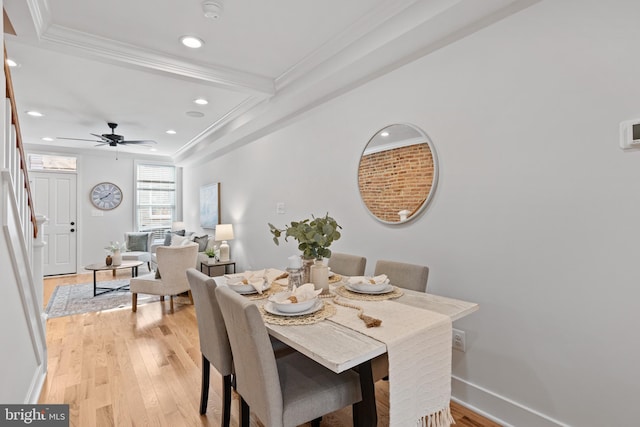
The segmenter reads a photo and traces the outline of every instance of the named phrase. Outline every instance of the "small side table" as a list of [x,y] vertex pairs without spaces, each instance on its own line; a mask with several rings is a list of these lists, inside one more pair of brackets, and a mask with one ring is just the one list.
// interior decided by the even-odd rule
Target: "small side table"
[[200,271],[204,274],[204,268],[207,267],[207,275],[211,277],[211,267],[217,267],[224,266],[224,274],[227,274],[227,267],[233,266],[233,273],[237,272],[236,271],[236,265],[235,261],[216,261],[210,258],[209,260],[200,263]]

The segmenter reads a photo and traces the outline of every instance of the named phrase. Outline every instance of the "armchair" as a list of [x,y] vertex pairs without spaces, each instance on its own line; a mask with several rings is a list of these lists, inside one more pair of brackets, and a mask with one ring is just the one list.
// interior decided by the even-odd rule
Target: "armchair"
[[125,232],[124,237],[124,241],[127,249],[122,254],[122,260],[139,261],[146,262],[150,272],[151,270],[151,250],[153,237],[153,233],[149,232]]
[[161,277],[157,278],[155,273],[150,273],[130,280],[130,290],[132,294],[132,311],[137,312],[137,294],[141,293],[161,296],[161,301],[164,301],[164,295],[170,295],[170,309],[172,314],[174,312],[173,301],[173,296],[187,291],[193,304],[191,293],[186,271],[194,265],[196,261],[198,248],[197,244],[189,244],[184,246],[160,247],[157,250],[157,257],[158,267]]

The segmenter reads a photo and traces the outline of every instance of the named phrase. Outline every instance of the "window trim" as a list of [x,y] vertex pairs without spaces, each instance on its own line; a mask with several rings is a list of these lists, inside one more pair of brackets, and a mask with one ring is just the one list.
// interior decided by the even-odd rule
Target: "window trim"
[[133,200],[133,213],[132,211],[134,229],[140,231],[141,227],[138,223],[138,166],[143,165],[170,166],[175,167],[175,217],[172,221],[178,221],[182,220],[182,168],[177,166],[171,162],[167,162],[148,160],[136,160],[134,162],[133,185],[132,187],[134,195]]

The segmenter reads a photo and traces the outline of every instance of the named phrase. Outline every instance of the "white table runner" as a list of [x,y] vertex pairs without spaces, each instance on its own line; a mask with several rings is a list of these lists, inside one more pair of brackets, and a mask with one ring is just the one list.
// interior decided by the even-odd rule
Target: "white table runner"
[[386,344],[389,362],[389,387],[390,427],[420,426],[431,427],[447,427],[454,423],[449,409],[451,389],[451,350],[452,324],[449,317],[435,312],[412,307],[391,301],[378,301],[374,302],[360,301],[348,301],[363,308],[365,314],[382,320],[382,326],[368,329],[362,320],[357,317],[357,310],[338,306],[336,315],[332,316],[330,320],[376,339]]

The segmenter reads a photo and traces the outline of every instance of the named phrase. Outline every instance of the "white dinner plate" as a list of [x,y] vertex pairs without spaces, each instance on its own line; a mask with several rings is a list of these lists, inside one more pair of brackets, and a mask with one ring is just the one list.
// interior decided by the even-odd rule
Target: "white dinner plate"
[[356,288],[352,287],[348,282],[345,286],[348,290],[354,292],[364,294],[384,294],[392,292],[394,290],[394,286],[390,284],[387,284],[383,289],[377,290],[368,290]]
[[[232,289],[238,293],[242,295],[247,295],[254,294],[258,293],[256,289],[252,286],[250,285],[228,285],[228,287]],[[263,292],[269,289],[271,284],[265,281],[263,285]]]
[[318,300],[314,306],[307,310],[300,312],[295,313],[291,313],[281,312],[275,308],[272,302],[268,301],[263,305],[265,311],[271,314],[279,316],[298,316],[310,314],[314,313],[318,311],[323,307],[324,303],[322,300]]

